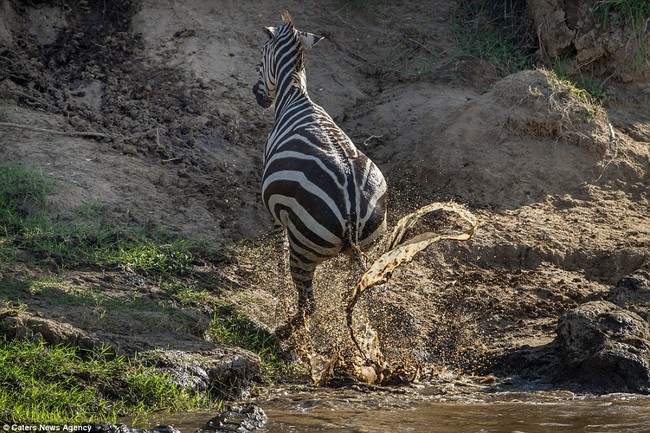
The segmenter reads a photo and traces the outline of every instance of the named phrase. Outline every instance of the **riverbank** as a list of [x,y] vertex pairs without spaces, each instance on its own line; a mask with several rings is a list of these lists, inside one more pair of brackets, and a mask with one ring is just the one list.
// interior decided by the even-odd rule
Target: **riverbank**
[[[360,377],[351,365],[358,355],[349,338],[343,309],[360,269],[342,256],[318,268],[315,290],[319,310],[306,330],[281,343],[272,332],[294,312],[296,297],[287,272],[284,240],[259,201],[261,150],[274,115],[257,107],[252,93],[264,25],[279,25],[281,11],[261,2],[215,6],[200,0],[88,2],[73,11],[57,0],[35,4],[6,0],[0,2],[0,179],[0,323],[6,357],[17,340],[33,351],[65,350],[77,367],[30,375],[84,390],[96,373],[86,364],[108,346],[107,367],[162,376],[158,388],[189,394],[186,403],[144,406],[139,398],[115,412],[98,410],[90,421],[112,421],[117,415],[210,406],[217,412],[222,401],[249,397],[275,382],[309,381],[311,360],[331,360],[331,386],[353,385]],[[650,90],[643,71],[630,67],[615,79],[600,60],[589,63],[600,68],[567,76],[590,53],[534,68],[537,46],[512,28],[501,34],[503,16],[524,21],[522,4],[481,16],[471,2],[371,6],[334,2],[288,3],[297,27],[326,36],[308,55],[309,93],[383,170],[390,187],[389,225],[426,203],[452,200],[467,207],[480,221],[470,243],[440,243],[394,273],[389,283],[366,293],[355,310],[357,324],[371,327],[396,383],[452,383],[457,379],[498,389],[568,389],[581,392],[648,391],[642,375],[598,389],[580,367],[602,368],[611,351],[650,359],[644,344],[622,347],[610,323],[636,323],[638,341],[645,341],[650,241],[648,190],[650,179]],[[126,398],[125,376],[115,375],[99,388],[100,396],[69,403],[69,413],[86,400]],[[418,229],[445,231],[455,222],[437,215],[424,221]],[[0,413],[0,421],[31,421],[43,408],[22,412]],[[570,320],[594,319],[593,334],[572,334]],[[577,34],[589,34],[587,18],[567,22]],[[1,384],[6,395],[19,379],[7,376]],[[585,354],[571,349],[582,345],[604,350]],[[498,41],[492,51],[476,42]],[[43,391],[40,402],[53,399]]]

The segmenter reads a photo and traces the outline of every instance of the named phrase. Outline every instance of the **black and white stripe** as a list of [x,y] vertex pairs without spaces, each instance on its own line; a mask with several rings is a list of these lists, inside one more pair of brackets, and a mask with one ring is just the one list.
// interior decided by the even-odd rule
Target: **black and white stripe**
[[290,247],[290,266],[292,278],[298,290],[298,303],[300,312],[310,314],[315,309],[312,281],[316,265],[355,245],[363,248],[377,238],[385,229],[385,201],[387,186],[381,171],[368,157],[358,150],[349,138],[322,108],[311,101],[307,93],[304,63],[304,51],[322,39],[312,34],[296,30],[287,12],[283,16],[285,23],[279,28],[264,28],[269,37],[262,49],[261,79],[253,88],[258,104],[266,108],[275,102],[275,122],[266,142],[262,183],[263,202],[276,221],[286,228]]

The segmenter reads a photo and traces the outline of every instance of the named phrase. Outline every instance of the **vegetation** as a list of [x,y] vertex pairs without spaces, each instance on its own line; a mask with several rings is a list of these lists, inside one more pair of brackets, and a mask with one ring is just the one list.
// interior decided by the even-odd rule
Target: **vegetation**
[[[525,1],[497,2],[486,0],[463,0],[458,3],[455,15],[455,29],[459,37],[458,43],[463,54],[481,58],[491,63],[496,69],[500,76],[532,68],[535,62],[536,38],[531,29],[531,20],[527,15]],[[553,66],[553,71],[559,81],[570,88],[573,93],[586,103],[602,104],[606,96],[601,84],[583,77],[571,77],[564,68],[564,59],[557,58]],[[606,15],[620,16],[613,11],[625,9],[624,16],[636,16],[642,13],[639,9],[649,8],[648,3],[631,0],[613,0],[599,3],[597,9]],[[633,6],[629,3],[644,3],[644,5]]]
[[15,164],[5,164],[0,167],[0,233],[4,234],[0,246],[0,265],[13,259],[13,253],[18,248],[29,251],[40,265],[47,265],[59,269],[65,269],[98,266],[103,267],[118,267],[122,269],[162,277],[189,274],[194,258],[189,241],[146,231],[141,227],[118,226],[103,218],[100,209],[89,207],[80,209],[74,218],[53,220],[48,219],[45,199],[53,184],[40,174]]
[[[0,308],[3,314],[21,314],[29,311],[32,298],[51,306],[88,307],[87,323],[99,323],[102,329],[121,325],[105,319],[146,313],[141,321],[151,317],[165,317],[175,331],[197,332],[194,316],[184,316],[185,309],[211,313],[212,319],[206,337],[216,342],[244,347],[258,354],[262,360],[270,378],[282,372],[286,361],[275,338],[238,314],[217,297],[220,282],[212,276],[198,275],[197,264],[224,260],[223,252],[210,251],[205,245],[161,233],[149,232],[142,227],[118,225],[107,218],[99,207],[84,207],[68,218],[53,218],[48,214],[47,199],[55,184],[42,174],[16,164],[1,164],[0,169],[0,296],[6,301]],[[109,347],[90,351],[63,345],[49,346],[44,342],[4,340],[0,334],[0,420],[30,423],[49,423],[103,421],[114,422],[119,415],[145,416],[152,411],[188,409],[207,406],[219,392],[196,395],[189,390],[173,383],[167,375],[152,367],[146,367],[133,358],[117,355]],[[135,290],[118,297],[109,290],[72,283],[66,274],[80,270],[101,270],[114,272],[159,288],[160,296],[148,297]],[[34,269],[28,276],[16,277],[16,267]]]
[[19,165],[13,164],[5,164],[0,167],[0,232],[7,237],[22,229],[28,231],[34,228],[44,217],[44,200],[52,186],[41,174],[29,171]]
[[116,355],[107,347],[86,351],[63,345],[49,346],[42,342],[22,341],[1,341],[0,346],[0,421],[12,423],[37,423],[60,424],[99,422],[115,422],[118,417],[126,415],[141,416],[160,410],[170,411],[209,406],[209,400],[175,384],[168,376],[120,355]]
[[648,22],[650,18],[650,3],[646,0],[602,0],[597,2],[593,9],[594,13],[601,17],[601,21],[606,27],[610,22],[619,23],[624,22],[629,23],[632,27],[636,36],[638,49],[637,54],[637,60],[640,62],[646,57],[646,51],[645,40],[648,36],[647,30]]
[[525,1],[519,0],[508,2],[497,2],[489,0],[460,0],[458,4],[454,18],[454,28],[459,37],[458,42],[462,54],[480,58],[486,60],[496,68],[498,73],[502,76],[532,67],[534,62],[534,52],[536,48],[536,39],[531,30],[530,20],[526,13]]
[[582,77],[574,77],[569,75],[565,70],[563,66],[564,63],[562,59],[556,59],[552,71],[554,76],[558,82],[568,87],[571,91],[574,94],[586,104],[588,105],[595,104],[602,105],[607,96],[601,84],[589,79]]
[[274,335],[253,323],[250,320],[227,309],[224,309],[214,314],[208,330],[208,338],[214,341],[244,348],[251,351],[259,356],[262,361],[263,368],[265,369],[269,377],[276,377],[288,372],[287,355],[280,346],[278,341]]

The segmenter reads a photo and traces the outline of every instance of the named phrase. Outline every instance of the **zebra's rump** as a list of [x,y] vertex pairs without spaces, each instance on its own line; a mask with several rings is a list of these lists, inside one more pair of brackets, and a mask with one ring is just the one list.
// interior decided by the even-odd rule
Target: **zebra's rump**
[[330,151],[324,146],[308,146],[304,138],[293,143],[284,143],[266,162],[262,184],[263,202],[276,221],[287,228],[291,241],[309,253],[309,259],[318,262],[337,254],[352,242],[363,245],[380,233],[385,221],[385,202],[386,184],[380,171],[364,154],[355,149],[355,159],[349,159],[340,152]]

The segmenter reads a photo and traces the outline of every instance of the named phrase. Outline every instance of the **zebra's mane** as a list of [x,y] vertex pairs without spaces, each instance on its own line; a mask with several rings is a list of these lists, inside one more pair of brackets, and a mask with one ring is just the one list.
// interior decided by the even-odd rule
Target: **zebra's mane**
[[305,49],[300,41],[297,41],[297,37],[297,33],[295,28],[291,17],[288,10],[285,10],[282,14],[282,18],[285,23],[282,27],[286,28],[287,31],[291,32],[295,43],[297,42],[297,54],[295,62],[295,71],[292,75],[293,77],[298,83],[300,86],[300,78],[299,73],[303,71],[306,67]]
[[283,20],[284,21],[289,25],[293,26],[292,19],[288,10],[284,10],[281,16]]

